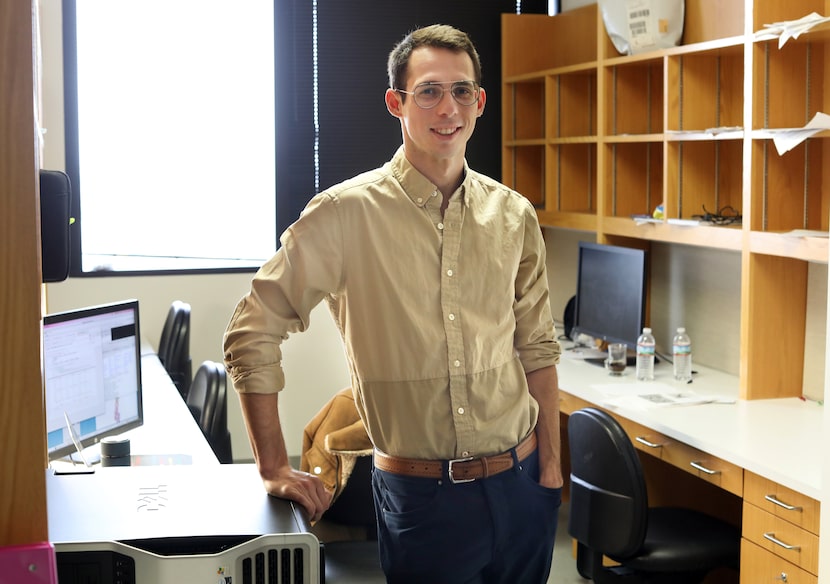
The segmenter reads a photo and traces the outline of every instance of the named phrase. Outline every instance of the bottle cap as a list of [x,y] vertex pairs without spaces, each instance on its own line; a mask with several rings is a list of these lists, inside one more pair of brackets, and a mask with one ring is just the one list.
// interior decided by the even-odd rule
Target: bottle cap
[[644,327],[643,329],[643,333],[651,333],[652,331],[653,330],[649,327]]
[[678,327],[677,332],[680,333],[684,333],[685,331],[685,327]]

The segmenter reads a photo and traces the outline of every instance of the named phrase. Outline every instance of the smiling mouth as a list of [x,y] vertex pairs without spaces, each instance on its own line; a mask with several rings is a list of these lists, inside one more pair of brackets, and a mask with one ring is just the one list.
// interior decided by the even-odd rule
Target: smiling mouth
[[436,133],[442,136],[449,136],[457,132],[460,129],[457,127],[453,127],[451,128],[437,128],[433,130]]

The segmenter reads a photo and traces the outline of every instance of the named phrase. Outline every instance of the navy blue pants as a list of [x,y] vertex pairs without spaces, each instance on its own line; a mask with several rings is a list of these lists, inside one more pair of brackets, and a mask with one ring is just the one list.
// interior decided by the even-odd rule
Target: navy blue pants
[[538,483],[538,454],[535,452],[512,469],[486,479],[460,484],[452,484],[448,478],[430,479],[403,476],[373,469],[373,491],[378,520],[378,533],[381,563],[389,584],[423,583],[436,584],[546,584],[549,575],[562,490],[545,488]]

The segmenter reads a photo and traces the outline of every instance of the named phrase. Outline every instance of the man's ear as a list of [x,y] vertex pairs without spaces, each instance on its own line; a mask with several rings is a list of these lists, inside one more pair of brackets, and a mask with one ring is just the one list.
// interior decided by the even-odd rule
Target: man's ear
[[385,95],[385,101],[387,109],[391,115],[398,118],[402,118],[402,108],[401,95],[392,89],[387,89]]
[[479,99],[477,103],[477,117],[481,117],[483,113],[486,101],[486,93],[484,88],[480,88]]

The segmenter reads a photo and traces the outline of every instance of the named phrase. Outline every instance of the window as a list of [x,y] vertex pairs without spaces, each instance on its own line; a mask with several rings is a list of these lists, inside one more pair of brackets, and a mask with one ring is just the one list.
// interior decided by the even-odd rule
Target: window
[[293,222],[316,191],[388,161],[401,142],[400,127],[383,106],[388,51],[413,27],[445,21],[469,32],[481,55],[489,103],[466,153],[470,166],[495,178],[500,178],[500,13],[515,11],[542,13],[547,10],[547,1],[479,0],[463,2],[425,0],[415,3],[382,3],[366,0],[63,0],[67,171],[74,185],[73,215],[78,219],[73,232],[72,275],[138,272],[256,268],[276,250],[278,235]]
[[258,267],[276,249],[274,61],[274,5],[272,0],[138,0],[113,2],[109,0],[69,0],[64,3],[64,46],[66,78],[67,171],[72,180],[74,197],[82,209],[74,234],[73,273]]

